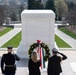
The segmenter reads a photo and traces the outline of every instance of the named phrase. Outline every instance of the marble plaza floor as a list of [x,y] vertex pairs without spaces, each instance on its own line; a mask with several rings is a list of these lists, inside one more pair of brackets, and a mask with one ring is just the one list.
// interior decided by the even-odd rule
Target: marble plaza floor
[[[67,55],[69,64],[70,64],[71,68],[73,72],[73,75],[76,75],[76,51],[60,51],[63,53]],[[68,67],[65,67],[66,70]],[[66,64],[66,63],[65,62],[65,64]],[[68,71],[69,73],[69,70]]]
[[[76,51],[59,51],[65,54],[66,56],[67,54],[68,59],[64,61],[61,62],[63,63],[61,63],[63,71],[61,75],[76,75]],[[28,59],[22,59],[18,62],[17,63],[17,70],[16,75],[28,75],[28,66],[27,68],[28,64]],[[47,75],[46,70],[42,70],[41,73],[42,71],[42,75]],[[3,51],[1,52],[0,50],[0,58],[4,52],[5,54],[6,52],[7,51]],[[0,75],[1,75],[1,71],[0,70]]]

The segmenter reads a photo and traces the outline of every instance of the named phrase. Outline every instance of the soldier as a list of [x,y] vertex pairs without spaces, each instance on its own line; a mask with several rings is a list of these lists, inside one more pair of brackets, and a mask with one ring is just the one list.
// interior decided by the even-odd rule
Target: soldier
[[[49,58],[48,63],[47,74],[50,75],[60,75],[61,71],[62,73],[61,65],[61,61],[67,59],[67,57],[63,54],[59,52],[57,52],[59,51],[55,48],[52,49],[53,56]],[[62,55],[60,56],[56,55],[58,54]]]
[[8,54],[7,52],[7,54],[3,54],[3,55],[1,59],[1,68],[2,74],[7,75],[15,75],[16,70],[16,66],[15,61],[19,61],[20,59],[16,54],[12,54],[13,50],[11,49],[14,47],[7,47]]

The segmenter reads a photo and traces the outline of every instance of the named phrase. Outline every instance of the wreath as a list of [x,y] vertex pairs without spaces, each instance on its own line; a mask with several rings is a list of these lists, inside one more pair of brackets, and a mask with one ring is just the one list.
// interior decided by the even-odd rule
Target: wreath
[[34,50],[35,49],[40,46],[41,46],[41,49],[42,47],[45,51],[44,61],[47,61],[48,57],[49,59],[50,54],[50,50],[48,46],[44,43],[39,40],[37,40],[37,43],[33,43],[30,47],[28,51],[29,56],[31,59],[31,54]]

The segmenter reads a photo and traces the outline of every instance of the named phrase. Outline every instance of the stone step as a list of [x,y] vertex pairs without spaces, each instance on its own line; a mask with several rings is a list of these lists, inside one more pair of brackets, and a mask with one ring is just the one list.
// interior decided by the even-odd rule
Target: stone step
[[[29,74],[28,69],[28,59],[21,59],[20,61],[15,64],[17,64],[17,68],[16,75],[28,75]],[[68,59],[66,60],[61,63],[62,68],[63,72],[59,75],[76,75],[73,71],[70,64]],[[41,70],[41,75],[47,75],[47,71],[48,70],[45,69]],[[0,70],[0,75],[2,75],[1,72]]]

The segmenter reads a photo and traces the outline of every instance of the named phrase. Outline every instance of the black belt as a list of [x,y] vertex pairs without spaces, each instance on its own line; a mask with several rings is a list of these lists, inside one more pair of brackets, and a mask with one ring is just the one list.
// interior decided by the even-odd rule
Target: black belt
[[6,65],[6,67],[15,67],[17,65]]

